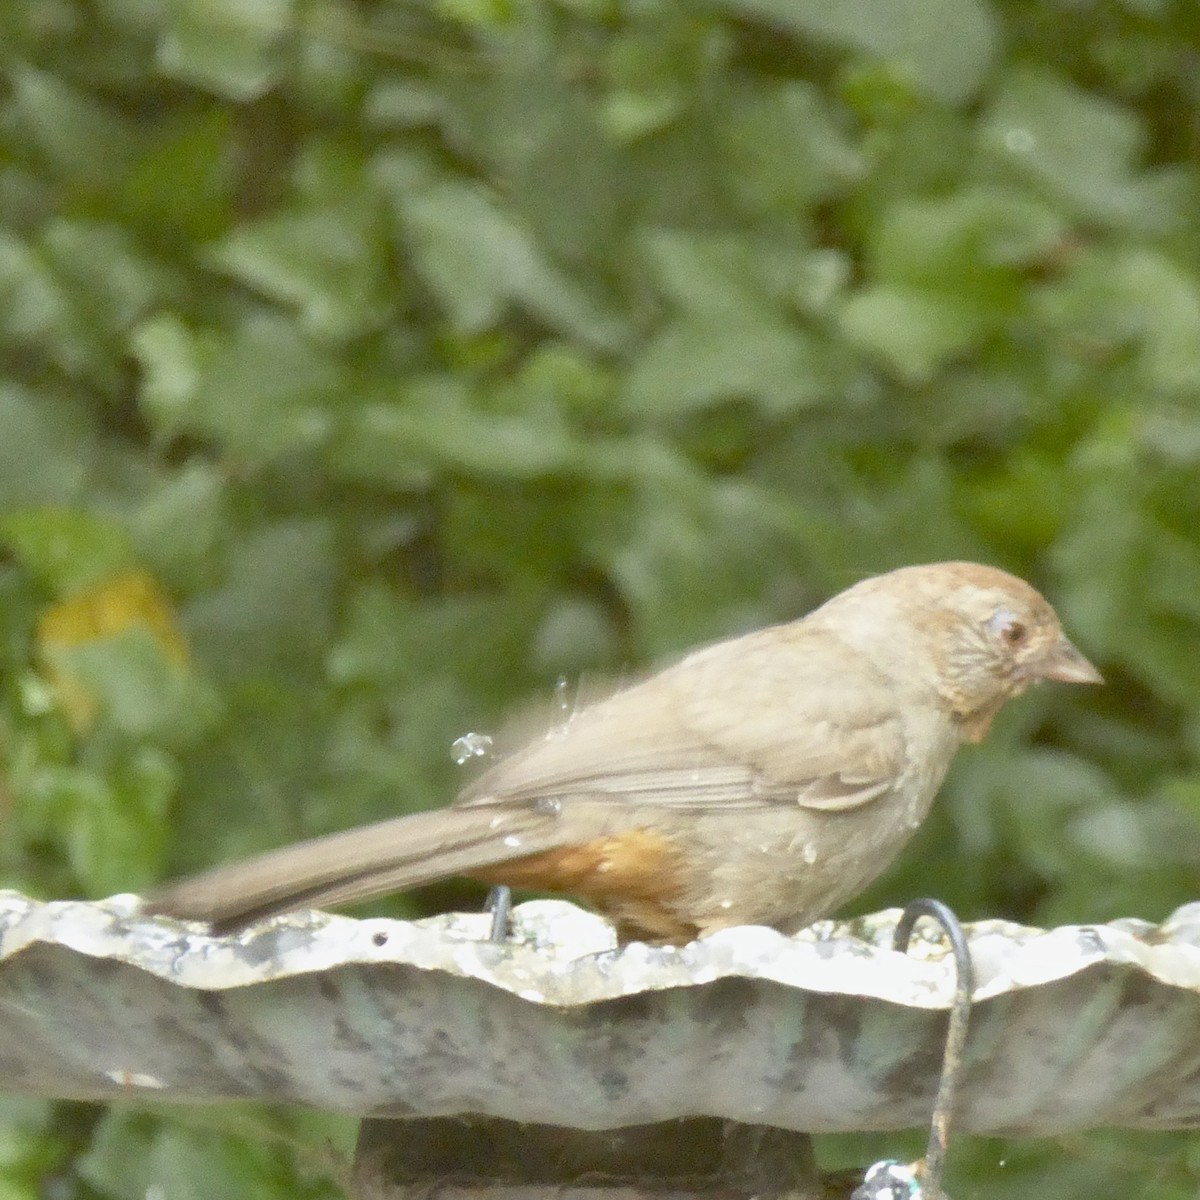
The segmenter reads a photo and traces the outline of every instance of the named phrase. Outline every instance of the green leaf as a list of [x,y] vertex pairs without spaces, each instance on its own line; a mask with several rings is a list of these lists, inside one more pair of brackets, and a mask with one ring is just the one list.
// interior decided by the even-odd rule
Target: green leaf
[[57,1168],[66,1151],[65,1143],[54,1133],[53,1106],[49,1102],[24,1098],[6,1097],[0,1100],[0,1200],[37,1200],[46,1176]]
[[0,319],[0,339],[11,340],[23,348],[36,347],[69,376],[90,378],[109,391],[117,386],[121,377],[114,360],[127,327],[163,293],[164,276],[139,252],[125,232],[111,225],[58,219],[48,223],[34,245],[0,235],[0,297],[7,311]]
[[325,518],[293,519],[274,523],[261,518],[229,548],[222,585],[203,591],[185,607],[184,620],[199,661],[233,679],[250,681],[261,675],[275,676],[274,684],[286,686],[291,665],[315,662],[330,633],[332,594],[338,563],[334,550],[332,525]]
[[164,297],[163,276],[142,253],[125,231],[112,225],[79,221],[57,220],[48,225],[45,234],[45,251],[74,295],[88,323],[112,334],[124,330],[153,302]]
[[981,471],[975,478],[965,482],[959,493],[962,507],[971,514],[974,525],[998,544],[1025,547],[1034,555],[1044,546],[1052,544],[1061,532],[1071,505],[1070,481],[1064,476],[1059,463],[1048,455],[1024,451],[1007,456],[1000,470],[990,476]]
[[382,252],[362,222],[354,222],[345,211],[331,209],[279,215],[237,229],[210,251],[213,262],[263,293],[297,309],[303,326],[314,335],[341,340],[378,326],[387,314]]
[[588,88],[561,68],[553,20],[548,20],[535,8],[520,5],[507,35],[488,38],[489,71],[471,78],[456,70],[441,70],[439,90],[446,101],[441,114],[447,136],[484,168],[490,180],[503,181],[494,194],[505,210],[537,244],[539,251],[559,267],[595,262],[619,233],[617,165],[602,134]]
[[[27,344],[51,338],[62,341],[62,332],[68,324],[69,304],[61,285],[42,256],[28,243],[0,229],[0,336],[8,343]],[[60,347],[56,358],[70,360]]]
[[999,290],[1007,302],[1022,281],[1020,272],[1047,259],[1068,238],[1069,226],[1051,207],[1024,193],[996,187],[972,187],[948,197],[905,201],[884,212],[873,234],[871,264],[879,282],[958,292],[984,300]]
[[83,689],[95,701],[104,720],[131,739],[149,739],[172,745],[182,745],[206,733],[217,719],[219,707],[215,694],[187,667],[170,657],[158,638],[145,628],[135,627],[122,632],[65,645],[55,644],[43,648],[49,662]]
[[1136,246],[1114,251],[1099,251],[1083,256],[1059,284],[1044,291],[1039,298],[1041,313],[1059,336],[1108,353],[1119,352],[1132,343],[1141,345],[1136,359],[1148,385],[1161,392],[1192,397],[1200,386],[1200,277],[1159,251]]
[[681,321],[671,324],[644,346],[628,377],[625,402],[629,410],[648,417],[666,419],[698,411],[730,399],[748,399],[773,418],[832,399],[834,375],[819,339],[801,328],[765,319],[754,322]]
[[742,230],[706,231],[655,227],[640,238],[646,267],[669,301],[704,321],[750,326],[759,322],[773,325],[811,288],[814,259],[823,252],[814,252],[801,233],[794,230],[763,235]]
[[284,41],[294,22],[294,0],[170,0],[170,24],[159,42],[157,59],[160,69],[166,74],[237,101],[250,101],[264,94],[279,77],[285,64]]
[[680,478],[665,486],[649,482],[615,522],[610,509],[598,509],[586,530],[587,543],[621,591],[622,598],[632,614],[639,652],[646,662],[674,655],[689,646],[767,623],[780,615],[772,610],[768,584],[774,573],[772,564],[795,556],[796,507],[779,495],[735,479],[715,483],[697,476],[688,490]]
[[482,188],[464,183],[444,182],[397,197],[405,248],[459,330],[476,333],[497,324],[512,303],[559,330],[600,348],[612,348],[623,336],[622,323],[607,311],[586,289],[555,264],[516,215],[507,211]]
[[471,27],[492,28],[502,28],[510,24],[514,17],[514,8],[512,0],[436,0],[436,7],[441,14],[452,20]]
[[942,102],[962,102],[979,89],[998,49],[998,31],[990,7],[981,0],[889,0],[885,3],[862,4],[859,0],[722,0],[722,6],[741,16],[762,20],[804,39],[818,39],[880,57],[911,78],[915,86]]
[[1179,209],[1192,189],[1180,174],[1138,175],[1134,165],[1145,136],[1134,112],[1074,86],[1044,68],[1021,68],[1010,71],[980,129],[984,148],[1009,169],[1039,184],[1084,219],[1146,232],[1161,230],[1178,224]]
[[11,71],[16,114],[34,143],[52,166],[71,183],[108,192],[121,182],[136,160],[139,144],[137,135],[127,123],[113,114],[93,96],[84,95],[51,73],[21,66]]
[[986,315],[959,297],[911,288],[875,286],[862,289],[847,299],[840,315],[840,323],[846,337],[856,345],[877,355],[902,379],[915,383],[926,382],[953,357],[968,350],[987,329]]
[[329,459],[337,469],[357,477],[400,483],[413,481],[429,466],[511,478],[531,478],[582,469],[588,457],[582,444],[576,440],[561,415],[553,410],[509,416],[488,412],[472,402],[465,390],[441,379],[415,381],[385,400],[366,403],[346,423]]
[[64,831],[69,863],[88,895],[95,898],[142,889],[161,877],[171,829],[170,802],[178,783],[176,766],[161,752],[144,746],[134,757],[118,766],[111,786],[104,786],[98,777],[82,770],[66,769],[46,773],[42,786],[51,793],[49,800],[60,816],[58,828]]
[[726,144],[731,185],[750,212],[796,217],[805,216],[813,204],[839,193],[865,172],[865,160],[844,131],[836,124],[816,87],[804,83],[788,82],[768,87],[758,86],[736,89],[724,103],[722,134]]
[[343,365],[336,355],[309,342],[290,322],[275,314],[251,311],[232,330],[196,334],[174,318],[162,317],[137,328],[132,337],[133,348],[146,369],[140,400],[161,433],[169,436],[187,430],[210,435],[232,452],[265,461],[296,449],[322,445],[328,437],[346,388]]
[[197,458],[160,480],[157,487],[148,490],[133,518],[131,533],[140,558],[167,587],[190,590],[202,587],[215,577],[220,562],[219,553],[227,536],[230,518],[227,481],[217,468]]
[[318,146],[303,161],[298,172],[299,198],[287,209],[238,226],[209,250],[209,260],[236,278],[283,304],[295,307],[305,330],[318,337],[341,341],[378,328],[390,310],[387,258],[382,217],[359,162]]
[[68,508],[44,508],[15,511],[0,517],[0,539],[42,585],[58,596],[69,595],[134,563],[130,538],[125,528],[117,522],[99,515]]
[[84,481],[86,456],[80,451],[85,444],[86,431],[49,397],[12,386],[0,384],[0,487],[0,512],[65,504],[75,497]]
[[156,1126],[148,1115],[115,1106],[103,1114],[98,1122],[87,1151],[81,1156],[77,1169],[82,1179],[110,1200],[140,1200],[155,1183],[153,1151],[157,1136]]
[[63,363],[77,373],[87,372],[104,381],[116,384],[119,377],[111,363],[128,328],[154,304],[169,298],[164,275],[140,252],[126,232],[111,225],[60,220],[50,224],[44,234],[44,253],[71,304],[70,331],[78,339],[77,363]]
[[601,108],[599,119],[606,132],[617,142],[635,141],[667,126],[683,112],[689,101],[692,87],[695,61],[703,52],[703,26],[695,20],[688,20],[684,10],[665,7],[655,14],[644,13],[641,21],[626,23],[611,43],[605,66],[610,89]]
[[323,1188],[305,1187],[284,1168],[281,1146],[285,1136],[250,1110],[239,1123],[251,1136],[233,1136],[239,1124],[228,1120],[204,1127],[200,1118],[192,1118],[197,1127],[190,1128],[183,1117],[157,1122],[148,1115],[117,1107],[107,1112],[99,1123],[88,1152],[79,1158],[78,1168],[81,1178],[109,1200],[138,1200],[157,1193],[172,1200],[202,1200],[216,1196],[231,1200],[294,1200],[298,1196],[331,1196]]
[[235,183],[234,163],[237,128],[233,112],[215,109],[165,118],[152,145],[148,146],[130,172],[121,193],[122,206],[142,225],[183,240],[186,246],[219,235],[229,221]]
[[186,425],[199,389],[202,375],[211,347],[176,317],[165,315],[145,322],[131,332],[130,346],[142,369],[139,400],[152,424],[167,435],[173,434]]
[[492,597],[468,594],[456,600],[410,601],[378,581],[356,591],[349,608],[347,621],[332,646],[328,665],[331,678],[340,686],[370,684],[391,688],[403,684],[419,690],[448,671],[448,663],[465,678],[512,671],[503,662],[519,651],[528,629],[526,616],[513,609],[507,617],[499,613]]
[[1122,649],[1125,631],[1140,622],[1138,597],[1148,566],[1144,550],[1149,521],[1140,504],[1128,502],[1137,491],[1136,474],[1102,470],[1093,481],[1085,475],[1072,481],[1079,493],[1069,525],[1054,548],[1053,558],[1061,578],[1059,598],[1060,611],[1082,643],[1107,656]]

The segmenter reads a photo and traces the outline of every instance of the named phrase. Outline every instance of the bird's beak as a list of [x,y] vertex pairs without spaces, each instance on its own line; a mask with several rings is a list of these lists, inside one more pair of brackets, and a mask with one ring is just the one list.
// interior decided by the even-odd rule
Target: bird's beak
[[1067,683],[1084,684],[1103,684],[1103,678],[1097,670],[1064,635],[1060,635],[1059,639],[1043,658],[1035,671],[1039,678]]

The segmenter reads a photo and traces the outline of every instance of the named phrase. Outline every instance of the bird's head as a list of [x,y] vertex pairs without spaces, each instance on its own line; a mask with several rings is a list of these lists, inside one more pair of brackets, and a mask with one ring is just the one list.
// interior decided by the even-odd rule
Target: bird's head
[[1040,680],[1087,684],[1102,683],[1101,675],[1065,635],[1054,609],[1037,590],[1021,579],[997,568],[966,562],[948,562],[902,568],[867,581],[843,595],[850,596],[861,589],[866,603],[888,603],[897,619],[890,624],[897,637],[913,637],[912,664],[930,675],[930,684],[960,724],[966,740],[980,741],[1004,702]]

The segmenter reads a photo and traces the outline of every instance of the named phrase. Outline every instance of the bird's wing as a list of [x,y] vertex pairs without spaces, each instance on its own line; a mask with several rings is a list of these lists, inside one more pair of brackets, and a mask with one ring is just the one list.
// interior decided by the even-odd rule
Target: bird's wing
[[577,713],[567,724],[491,767],[460,799],[459,804],[519,803],[578,795],[619,799],[640,805],[729,810],[785,803],[813,810],[836,811],[859,807],[887,793],[906,764],[904,725],[888,688],[850,648],[794,627],[762,631],[697,652],[666,671]]

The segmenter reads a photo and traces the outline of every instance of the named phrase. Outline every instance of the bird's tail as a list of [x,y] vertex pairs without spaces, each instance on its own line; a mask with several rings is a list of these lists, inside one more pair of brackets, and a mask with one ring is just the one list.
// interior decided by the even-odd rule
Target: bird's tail
[[535,811],[484,805],[457,807],[421,812],[309,840],[168,884],[146,898],[146,911],[188,919],[206,920],[218,927],[236,927],[258,918],[304,908],[341,906],[368,900],[562,846],[566,836],[562,823]]

